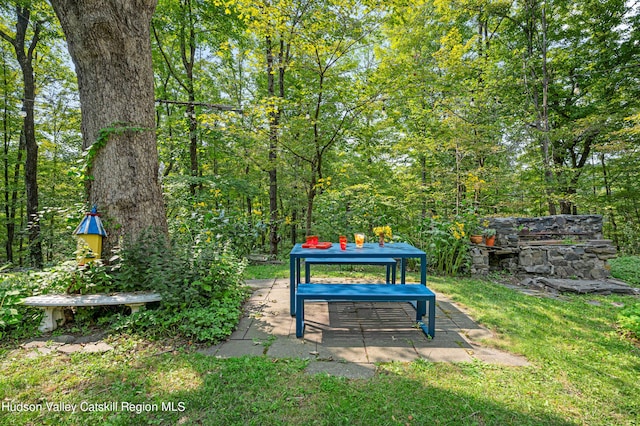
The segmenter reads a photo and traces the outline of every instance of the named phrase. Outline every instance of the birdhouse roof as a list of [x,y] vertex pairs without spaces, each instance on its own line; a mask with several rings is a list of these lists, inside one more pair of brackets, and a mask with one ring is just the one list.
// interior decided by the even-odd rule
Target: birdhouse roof
[[94,208],[90,213],[86,213],[86,214],[82,221],[78,226],[73,233],[74,235],[83,234],[89,234],[100,235],[106,238],[107,234],[106,231],[102,223],[100,218]]

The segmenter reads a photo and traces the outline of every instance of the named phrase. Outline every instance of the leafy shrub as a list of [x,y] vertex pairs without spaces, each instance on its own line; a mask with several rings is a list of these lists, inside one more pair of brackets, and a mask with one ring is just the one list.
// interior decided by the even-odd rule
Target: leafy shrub
[[435,271],[441,273],[455,276],[470,265],[469,244],[467,236],[468,230],[468,226],[464,223],[456,219],[452,220],[443,219],[434,217],[425,219],[422,225],[422,229],[418,233],[420,241],[413,243],[426,248],[430,268]]
[[18,325],[25,329],[35,328],[40,316],[40,311],[26,306],[21,303],[23,298],[31,295],[36,285],[34,280],[30,280],[28,274],[5,274],[0,276],[0,340],[11,333],[15,333]]
[[168,334],[176,334],[193,340],[197,342],[216,343],[226,338],[233,330],[241,314],[242,304],[246,297],[246,288],[238,288],[230,291],[219,299],[211,300],[210,306],[193,307],[182,311],[166,309],[154,310],[143,310],[133,315],[126,316],[117,314],[113,320],[112,329],[120,331],[128,330],[145,331],[149,336],[162,337]]
[[640,224],[631,220],[623,221],[622,227],[618,231],[616,237],[621,250],[621,252],[628,254],[636,254],[640,253]]
[[50,293],[85,294],[105,293],[118,291],[113,275],[113,267],[105,265],[99,259],[82,267],[78,267],[76,261],[68,261],[61,264],[50,269],[47,273],[39,274],[38,281],[43,294]]
[[611,268],[611,275],[614,277],[624,281],[629,284],[634,285],[640,285],[640,256],[621,256],[614,259],[609,260],[609,264]]
[[206,238],[197,237],[193,246],[171,245],[160,236],[149,233],[119,252],[113,275],[115,286],[119,291],[135,291],[145,290],[159,292],[163,297],[163,306],[175,309],[209,306],[211,300],[218,299],[229,290],[243,285],[242,274],[247,263],[236,256],[229,243],[214,242]]
[[[97,321],[104,325],[115,322],[115,329],[143,330],[153,334],[161,332],[180,335],[199,341],[217,341],[229,334],[237,322],[242,302],[246,295],[242,276],[246,261],[239,259],[229,244],[211,240],[205,232],[195,236],[192,245],[169,244],[161,233],[148,232],[137,240],[116,251],[107,265],[97,261],[79,269],[72,261],[58,266],[32,280],[35,293],[79,293],[86,294],[108,292],[151,291],[160,293],[163,299],[159,309],[151,309],[122,318],[116,309],[94,309],[84,312],[79,311],[75,322],[80,325],[94,321],[97,315],[103,315]],[[1,308],[13,325],[21,320],[15,310],[5,303]],[[9,293],[6,300],[13,303],[15,293]],[[33,291],[25,291],[19,297],[30,295]]]
[[618,315],[618,323],[621,328],[629,332],[636,338],[640,338],[640,303],[636,303],[623,309]]
[[0,336],[4,329],[17,324],[20,323],[22,317],[17,308],[15,307],[19,304],[20,298],[20,290],[0,288]]
[[128,329],[143,330],[150,334],[166,333],[179,335],[200,342],[216,342],[229,335],[237,323],[246,294],[242,277],[246,262],[238,257],[230,244],[211,239],[206,230],[194,236],[193,245],[180,245],[167,243],[159,234],[149,233],[141,237],[136,243],[130,244],[117,254],[111,275],[118,291],[150,290],[160,293],[163,298],[160,310],[146,310],[131,316],[116,318],[114,329]]
[[265,231],[266,227],[258,218],[254,218],[254,223],[249,219],[245,213],[229,212],[223,209],[216,210],[203,202],[199,202],[191,206],[188,214],[169,219],[169,224],[174,242],[181,246],[186,246],[197,244],[199,239],[218,245],[228,245],[233,248],[234,253],[239,256],[245,256],[252,252],[257,246],[261,233]]

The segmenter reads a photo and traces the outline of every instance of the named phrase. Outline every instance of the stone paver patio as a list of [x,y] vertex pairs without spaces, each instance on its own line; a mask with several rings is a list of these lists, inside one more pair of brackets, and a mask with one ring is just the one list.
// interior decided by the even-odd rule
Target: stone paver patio
[[201,351],[206,354],[221,357],[233,357],[245,355],[264,355],[276,358],[298,357],[311,360],[307,372],[319,372],[350,377],[367,377],[373,374],[376,362],[411,361],[419,359],[436,362],[469,362],[475,360],[503,365],[522,366],[529,364],[524,358],[512,354],[481,346],[476,342],[491,336],[491,332],[480,326],[444,296],[437,294],[436,325],[436,337],[429,340],[422,331],[414,325],[415,311],[409,303],[320,302],[307,304],[305,311],[306,328],[304,338],[295,338],[295,318],[289,315],[289,283],[287,279],[248,281],[255,290],[245,307],[245,314],[236,330],[227,341]]

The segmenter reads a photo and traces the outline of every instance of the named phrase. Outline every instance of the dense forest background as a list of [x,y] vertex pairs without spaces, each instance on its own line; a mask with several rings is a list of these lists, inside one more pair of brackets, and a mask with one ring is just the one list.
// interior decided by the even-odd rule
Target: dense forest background
[[[605,216],[606,233],[625,254],[640,253],[640,5],[626,0],[549,1],[461,0],[456,1],[290,0],[159,0],[152,24],[158,151],[170,233],[175,240],[199,238],[229,241],[240,256],[253,252],[281,254],[309,233],[336,242],[337,236],[388,224],[396,237],[417,243],[434,221],[472,223],[480,217],[594,213]],[[79,100],[75,75],[60,27],[50,6],[43,1],[9,1],[0,6],[0,132],[2,139],[0,234],[0,265],[41,266],[72,258],[76,244],[70,234],[88,209],[85,192],[87,154],[82,149]]]

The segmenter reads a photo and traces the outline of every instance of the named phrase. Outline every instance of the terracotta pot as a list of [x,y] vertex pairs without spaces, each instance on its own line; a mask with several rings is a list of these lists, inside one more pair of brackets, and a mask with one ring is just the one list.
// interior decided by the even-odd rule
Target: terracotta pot
[[494,246],[495,242],[495,236],[488,236],[487,238],[486,236],[484,241],[486,246]]
[[474,244],[481,244],[483,240],[483,239],[482,235],[470,235],[470,241]]

